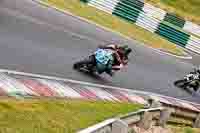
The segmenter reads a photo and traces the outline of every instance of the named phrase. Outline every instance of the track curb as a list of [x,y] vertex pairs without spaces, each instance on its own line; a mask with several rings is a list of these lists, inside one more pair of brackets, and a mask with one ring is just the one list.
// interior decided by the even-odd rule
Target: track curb
[[[37,88],[39,88],[30,96],[33,96],[38,93],[39,90],[42,85],[42,87],[51,88],[48,90],[55,91],[54,84],[56,81],[59,84],[66,84],[65,88],[64,86],[66,93],[70,98],[72,96],[68,94],[73,94],[69,91],[76,90],[80,95],[80,97],[76,97],[76,98],[80,98],[81,97],[86,99],[101,100],[105,100],[117,102],[137,102],[143,104],[147,104],[147,99],[151,98],[165,104],[178,107],[200,112],[200,104],[195,103],[175,98],[149,92],[141,91],[130,89],[111,86],[103,85],[96,84],[87,82],[74,80],[49,76],[44,76],[44,75],[28,73],[15,71],[12,70],[0,69],[0,83],[4,85],[5,83],[3,82],[9,82],[6,84],[15,84],[19,90],[26,90],[26,86],[24,89],[22,86],[25,86],[24,83],[19,82],[22,80],[16,80],[15,76],[19,77],[20,76],[24,79],[33,79],[38,81],[42,83],[42,84],[38,86],[33,86]],[[6,86],[4,86],[7,88],[3,90],[10,89],[10,87]],[[63,95],[59,95],[58,97],[64,97]],[[21,91],[17,93],[20,93],[25,91]],[[107,95],[106,99],[104,99],[106,95]],[[72,86],[69,84],[73,84]],[[53,97],[55,96],[51,96],[49,97]],[[10,90],[9,93],[11,93]]]

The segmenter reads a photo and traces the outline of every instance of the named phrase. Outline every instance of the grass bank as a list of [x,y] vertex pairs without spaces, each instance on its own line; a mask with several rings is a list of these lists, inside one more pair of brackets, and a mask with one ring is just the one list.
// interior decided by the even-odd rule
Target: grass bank
[[200,24],[200,0],[144,0],[149,3],[150,3],[155,6],[163,9],[169,12],[175,13],[176,14],[181,17],[194,22],[197,24]]
[[189,127],[170,127],[170,129],[171,129],[173,133],[200,133],[200,129],[191,128]]
[[40,0],[44,3],[48,4],[48,5],[56,7],[62,10],[66,10],[78,16],[85,18],[98,24],[118,32],[133,39],[143,42],[143,43],[152,47],[155,48],[165,49],[165,50],[175,54],[178,55],[183,55],[183,51],[174,44],[164,39],[158,35],[152,33],[147,31],[144,29],[134,24],[132,24],[115,16],[108,14],[97,9],[86,5],[82,3],[78,0]]
[[141,108],[142,106],[137,104],[121,103],[114,103],[95,101],[95,102],[76,100],[55,100],[42,99],[38,100],[34,99],[19,100],[13,99],[1,99],[0,104],[0,132],[3,133],[73,133],[79,130],[107,119],[118,115],[123,114],[130,112],[135,111]]

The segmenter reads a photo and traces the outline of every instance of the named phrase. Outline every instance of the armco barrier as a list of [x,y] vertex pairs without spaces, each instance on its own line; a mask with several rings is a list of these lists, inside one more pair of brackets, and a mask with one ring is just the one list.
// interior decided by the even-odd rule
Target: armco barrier
[[[163,37],[171,42],[181,46],[197,53],[200,53],[200,45],[197,44],[200,43],[200,42],[198,38],[191,35],[187,32],[193,32],[191,33],[195,34],[200,37],[200,28],[198,25],[192,26],[194,25],[193,23],[189,23],[183,19],[178,17],[174,14],[168,13],[161,9],[155,7],[147,3],[144,3],[139,0],[89,0],[87,1],[83,1],[85,2],[89,5],[113,15],[117,16],[130,22],[134,23],[139,26],[153,33],[155,33]],[[196,33],[191,31],[196,30]]]
[[92,126],[86,129],[84,129],[78,132],[79,133],[104,133],[102,132],[108,133],[112,133],[112,126],[114,122],[119,121],[116,119],[110,119],[106,120],[102,122]]
[[200,114],[199,111],[191,110],[185,108],[181,108],[173,105],[169,105],[163,104],[163,108],[164,107],[168,109],[172,110],[172,114],[171,114],[170,118],[167,123],[171,125],[184,125],[194,127],[198,127],[199,129],[200,123],[197,124],[196,122],[198,121],[198,115]]
[[[145,129],[149,129],[152,125],[161,126],[165,126],[165,124],[172,125],[176,125],[174,126],[180,125],[189,126],[193,127],[200,128],[200,117],[199,113],[195,112],[187,112],[187,110],[183,111],[175,108],[171,108],[167,107],[167,108],[160,107],[158,108],[146,109],[142,109],[136,112],[133,112],[125,115],[118,118],[113,119],[109,119],[105,121],[85,129],[77,133],[100,133],[104,132],[109,133],[125,133],[133,127],[137,125],[138,126]],[[115,123],[118,123],[117,126],[114,126]]]
[[[127,114],[118,118],[110,119],[104,121],[100,123],[90,127],[82,130],[77,133],[104,133],[102,132],[111,133],[127,133],[132,124],[136,124],[142,121],[143,117],[146,112],[151,113],[151,121],[157,121],[153,124],[157,123],[158,119],[163,108],[154,108],[150,109],[143,109],[136,112],[133,112],[129,114]],[[151,125],[151,123],[146,123],[149,125]]]
[[[143,117],[145,113],[146,112],[150,113],[147,115],[151,115],[151,118],[150,123],[146,123],[151,125],[151,121],[154,125],[157,123],[158,123],[159,118],[162,111],[163,110],[165,109],[161,107],[157,107],[159,108],[144,109],[138,110],[140,111],[130,113],[126,115],[120,117],[120,119],[129,125],[130,128],[131,126],[136,124],[142,120],[143,118],[146,122],[147,120],[147,119]],[[143,121],[142,124],[144,125]]]

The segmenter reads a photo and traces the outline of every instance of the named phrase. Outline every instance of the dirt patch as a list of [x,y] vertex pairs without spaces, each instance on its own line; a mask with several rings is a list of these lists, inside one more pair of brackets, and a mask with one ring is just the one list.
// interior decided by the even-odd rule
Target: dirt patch
[[170,130],[172,129],[167,128],[163,128],[158,126],[152,126],[149,130],[145,130],[136,126],[135,126],[131,129],[133,130],[129,132],[132,133],[174,133]]

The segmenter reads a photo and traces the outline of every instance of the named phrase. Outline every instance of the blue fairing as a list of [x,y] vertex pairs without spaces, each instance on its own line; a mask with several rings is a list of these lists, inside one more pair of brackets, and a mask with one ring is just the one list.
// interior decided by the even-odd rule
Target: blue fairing
[[112,69],[112,64],[114,59],[113,58],[113,51],[111,50],[98,49],[95,53],[95,56],[97,64],[97,68],[99,72],[102,72],[106,70],[104,69]]
[[110,50],[98,49],[95,53],[95,57],[98,62],[105,65],[107,64],[110,59],[112,62],[113,58],[113,55],[112,57],[113,52]]

